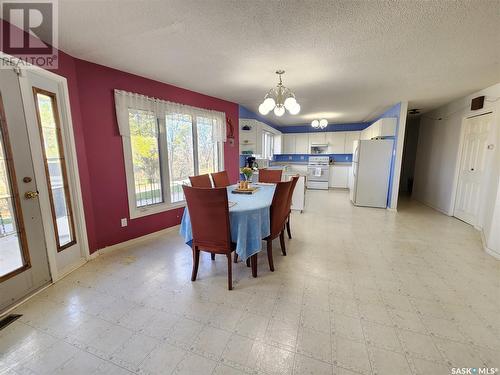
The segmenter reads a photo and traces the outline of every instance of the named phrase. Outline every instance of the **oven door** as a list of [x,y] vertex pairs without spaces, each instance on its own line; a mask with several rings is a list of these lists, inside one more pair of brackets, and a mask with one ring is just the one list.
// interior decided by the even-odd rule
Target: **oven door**
[[329,176],[329,167],[327,166],[319,166],[309,165],[307,169],[307,179],[310,181],[317,181],[324,182],[324,181],[328,182]]

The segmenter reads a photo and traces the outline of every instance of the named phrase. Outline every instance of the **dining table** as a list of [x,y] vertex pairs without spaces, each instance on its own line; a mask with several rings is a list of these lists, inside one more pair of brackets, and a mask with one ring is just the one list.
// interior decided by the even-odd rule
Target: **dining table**
[[[256,259],[257,255],[262,249],[262,239],[270,235],[270,208],[276,186],[276,184],[266,183],[255,183],[251,186],[258,189],[251,194],[237,194],[233,192],[239,185],[231,185],[226,188],[228,196],[231,239],[236,245],[236,254],[244,261],[251,260],[253,277],[257,277],[257,263]],[[188,208],[186,205],[181,222],[180,233],[186,244],[191,245],[193,239],[190,216]]]

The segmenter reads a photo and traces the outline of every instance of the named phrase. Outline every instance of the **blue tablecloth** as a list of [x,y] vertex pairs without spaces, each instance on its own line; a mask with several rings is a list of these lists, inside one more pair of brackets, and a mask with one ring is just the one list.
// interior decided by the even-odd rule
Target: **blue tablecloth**
[[[244,260],[259,252],[262,248],[262,239],[266,237],[270,234],[270,208],[275,188],[275,185],[259,185],[259,190],[252,195],[232,194],[231,191],[236,188],[236,184],[228,187],[228,198],[230,202],[236,202],[236,205],[229,208],[231,236],[232,241],[236,243],[236,252],[240,258]],[[191,243],[192,239],[192,233],[190,216],[186,205],[181,223],[180,233],[183,237],[186,243]]]

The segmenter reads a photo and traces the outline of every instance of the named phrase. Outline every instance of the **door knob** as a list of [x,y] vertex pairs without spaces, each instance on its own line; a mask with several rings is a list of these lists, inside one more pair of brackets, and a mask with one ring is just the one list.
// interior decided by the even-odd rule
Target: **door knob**
[[39,196],[39,192],[37,191],[26,191],[24,195],[25,199],[34,199],[38,197]]

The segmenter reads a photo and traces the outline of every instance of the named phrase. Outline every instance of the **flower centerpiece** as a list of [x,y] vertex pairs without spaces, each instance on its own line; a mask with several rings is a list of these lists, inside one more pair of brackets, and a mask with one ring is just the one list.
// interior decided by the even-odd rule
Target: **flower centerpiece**
[[241,167],[241,172],[244,176],[247,181],[252,177],[254,170],[253,168],[247,167],[243,167],[242,169]]

